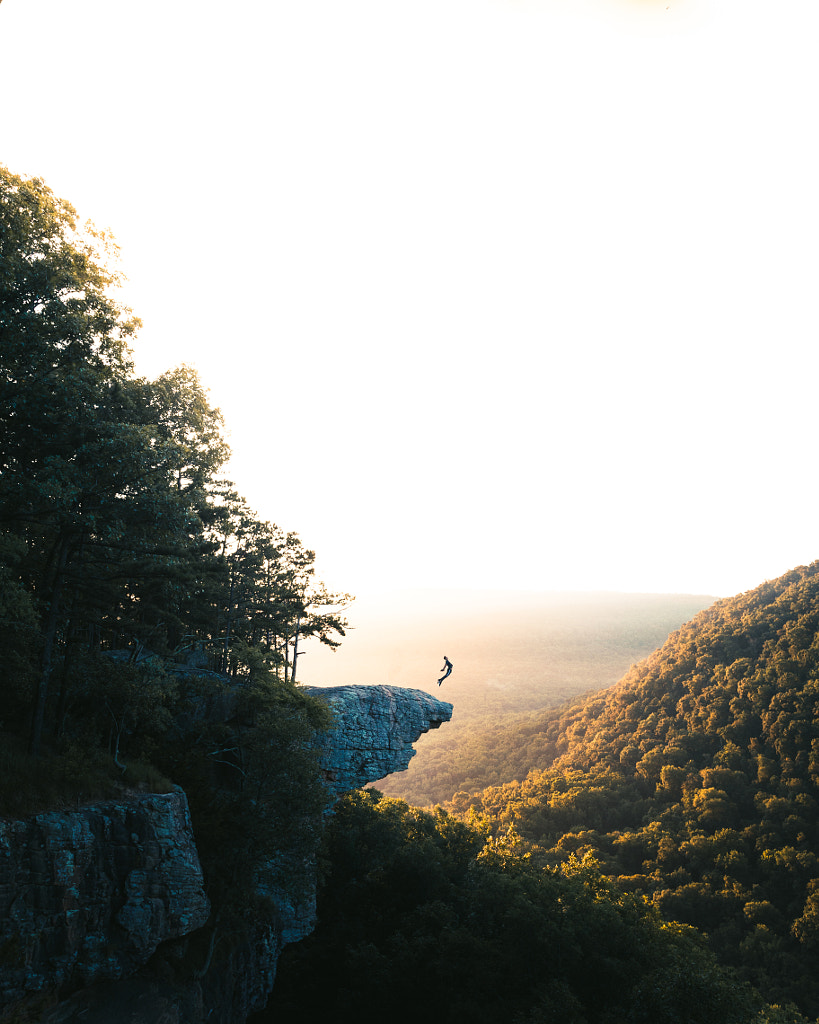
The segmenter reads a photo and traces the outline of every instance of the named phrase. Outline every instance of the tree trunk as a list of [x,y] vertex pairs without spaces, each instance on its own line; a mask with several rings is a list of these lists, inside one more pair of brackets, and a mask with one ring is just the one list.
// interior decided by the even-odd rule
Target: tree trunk
[[60,686],[54,725],[52,734],[54,741],[58,739],[63,728],[68,702],[68,679],[77,644],[71,642],[72,623],[70,619],[66,631],[67,637],[66,650],[60,677]]
[[52,670],[53,652],[57,629],[61,594],[65,580],[65,569],[68,557],[69,543],[66,534],[61,535],[54,581],[44,636],[44,643],[42,655],[40,676],[29,744],[29,753],[34,757],[39,757],[49,684]]
[[295,685],[296,681],[296,677],[297,659],[299,654],[298,649],[300,630],[301,614],[297,618],[296,627],[294,635],[293,650],[293,655],[290,684]]
[[228,598],[227,619],[223,647],[221,671],[228,672],[228,664],[229,648],[231,636],[232,614],[234,591],[234,583],[233,568],[231,564],[231,572],[229,594]]

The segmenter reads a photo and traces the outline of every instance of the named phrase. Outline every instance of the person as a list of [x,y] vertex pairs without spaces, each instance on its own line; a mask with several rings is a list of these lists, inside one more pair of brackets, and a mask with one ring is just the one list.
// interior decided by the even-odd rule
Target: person
[[444,666],[441,671],[445,674],[438,680],[439,687],[445,679],[451,674],[453,668],[452,664],[446,656],[444,656]]

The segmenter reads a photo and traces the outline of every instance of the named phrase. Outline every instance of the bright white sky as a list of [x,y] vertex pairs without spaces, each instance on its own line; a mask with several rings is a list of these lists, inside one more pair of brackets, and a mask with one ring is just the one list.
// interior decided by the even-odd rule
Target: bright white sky
[[374,588],[428,586],[676,591],[730,595],[819,557],[817,446],[817,315],[819,8],[815,0],[640,0],[232,0],[231,4],[185,0],[5,0],[0,9],[0,158],[13,172],[37,175],[121,243],[128,301],[145,323],[135,349],[138,371],[151,377],[183,361],[194,365],[225,415],[234,452],[231,475],[260,516],[301,534],[329,587],[365,594]]

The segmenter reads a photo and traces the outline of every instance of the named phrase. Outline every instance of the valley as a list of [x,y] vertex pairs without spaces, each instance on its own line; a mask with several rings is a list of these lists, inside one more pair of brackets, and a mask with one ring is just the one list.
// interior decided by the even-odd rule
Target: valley
[[[347,613],[353,627],[335,653],[314,642],[300,662],[300,677],[314,685],[362,683],[386,683],[422,689],[454,704],[453,720],[446,728],[421,738],[407,772],[396,773],[374,785],[385,793],[424,807],[448,800],[459,790],[473,791],[519,778],[543,762],[540,724],[544,710],[559,707],[583,694],[613,685],[633,665],[661,645],[671,633],[716,599],[707,595],[442,591],[410,591],[383,595],[353,604]],[[454,672],[440,688],[435,681],[445,653],[454,664]]]

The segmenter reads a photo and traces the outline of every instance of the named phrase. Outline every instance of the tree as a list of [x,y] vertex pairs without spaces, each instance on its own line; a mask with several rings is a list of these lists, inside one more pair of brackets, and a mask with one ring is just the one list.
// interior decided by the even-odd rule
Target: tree
[[16,678],[36,680],[30,715],[30,750],[37,754],[49,715],[56,733],[62,730],[78,649],[145,648],[167,655],[197,646],[210,652],[214,668],[232,673],[277,670],[286,682],[294,683],[299,639],[310,634],[333,646],[345,623],[325,606],[337,599],[312,583],[314,556],[295,535],[258,520],[230,483],[216,477],[228,453],[220,411],[211,405],[195,370],[186,365],[166,372],[153,382],[135,378],[127,344],[139,322],[111,296],[119,278],[110,265],[117,252],[112,240],[89,225],[79,228],[75,211],[37,179],[24,179],[0,167],[0,552],[9,553],[0,573],[0,607],[7,621],[28,630],[27,671],[16,665]]
[[109,465],[113,451],[106,451],[108,438],[100,435],[97,446],[89,442],[88,425],[96,421],[102,393],[123,384],[129,370],[126,341],[139,323],[107,294],[118,279],[99,258],[113,250],[109,240],[90,226],[80,232],[73,207],[56,197],[39,179],[22,179],[0,166],[0,407],[3,411],[2,446],[0,450],[0,526],[25,538],[40,567],[41,665],[31,738],[32,751],[38,751],[68,565],[83,540],[84,525],[95,513],[91,482],[101,466]]

